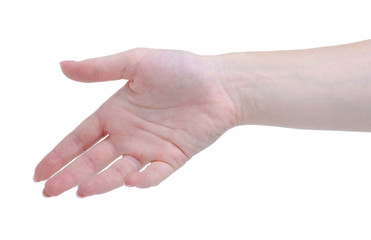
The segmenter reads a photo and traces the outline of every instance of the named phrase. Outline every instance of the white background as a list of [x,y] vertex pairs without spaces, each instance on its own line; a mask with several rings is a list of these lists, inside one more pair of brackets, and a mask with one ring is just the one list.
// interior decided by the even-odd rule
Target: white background
[[0,107],[1,114],[0,191],[0,239],[220,239],[371,239],[371,154],[370,150],[371,134],[365,133],[300,130],[261,126],[246,126],[231,129],[213,145],[196,156],[177,172],[159,186],[151,189],[121,188],[107,194],[78,200],[73,189],[56,198],[47,199],[42,197],[43,183],[32,183],[33,169],[46,153],[82,120],[92,112],[122,85],[124,81],[90,84],[72,82],[62,75],[58,63],[62,60],[77,60],[116,53],[135,47],[182,49],[202,54],[216,54],[237,51],[259,51],[308,48],[353,42],[370,38],[371,16],[367,1],[293,1],[286,0],[232,1],[204,1],[198,0],[176,1],[108,1],[86,1],[71,0],[57,1],[0,1]]

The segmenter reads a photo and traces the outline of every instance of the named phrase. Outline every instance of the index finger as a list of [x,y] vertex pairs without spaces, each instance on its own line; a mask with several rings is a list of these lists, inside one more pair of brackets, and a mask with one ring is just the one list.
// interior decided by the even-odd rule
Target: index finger
[[47,154],[37,166],[35,170],[34,180],[37,182],[45,180],[49,178],[55,173],[72,160],[79,155],[84,152],[101,139],[104,135],[103,127],[102,127],[98,116],[94,113],[85,120],[74,130],[63,139],[51,152]]

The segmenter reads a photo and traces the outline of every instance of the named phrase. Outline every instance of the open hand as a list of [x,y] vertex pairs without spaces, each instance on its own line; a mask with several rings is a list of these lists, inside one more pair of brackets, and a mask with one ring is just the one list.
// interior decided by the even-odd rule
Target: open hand
[[[236,107],[223,87],[212,57],[203,57],[188,52],[164,50],[134,49],[114,55],[77,62],[70,61],[61,63],[62,70],[66,76],[74,80],[85,82],[92,82],[122,79],[128,79],[125,85],[98,109],[60,142],[36,167],[34,179],[38,181],[47,180],[43,192],[45,196],[56,196],[78,185],[78,195],[87,196],[103,193],[124,185],[144,188],[157,185],[178,169],[194,155],[212,143],[227,130],[236,125]],[[59,172],[58,171],[73,160],[71,164]],[[117,159],[110,167],[103,171],[102,170]]]

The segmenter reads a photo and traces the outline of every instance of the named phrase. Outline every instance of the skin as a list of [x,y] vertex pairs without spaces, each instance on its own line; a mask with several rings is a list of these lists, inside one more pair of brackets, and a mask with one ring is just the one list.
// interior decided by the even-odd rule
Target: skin
[[[178,51],[146,49],[135,49],[110,56],[76,62],[72,61],[62,62],[60,67],[66,76],[76,81],[91,82],[128,79],[125,85],[120,89],[97,110],[61,141],[36,167],[34,178],[35,182],[46,181],[43,193],[45,197],[56,196],[78,185],[77,195],[83,197],[104,193],[124,185],[145,188],[157,185],[168,177],[196,154],[214,142],[227,130],[238,125],[255,124],[297,128],[362,131],[371,131],[371,44],[371,40],[352,44],[323,48],[291,51],[244,53],[236,53],[214,56],[200,56],[188,52]],[[110,167],[101,171],[114,161]],[[66,164],[73,162],[60,171]]]
[[[86,82],[104,81],[124,78],[130,80],[94,113],[56,146],[38,165],[35,172],[35,181],[47,180],[44,191],[44,196],[56,196],[78,184],[78,195],[87,196],[106,192],[123,185],[145,188],[157,185],[180,167],[194,155],[212,143],[227,130],[236,125],[236,111],[233,103],[219,80],[214,78],[212,64],[204,58],[185,52],[142,49],[136,49],[111,56],[77,62],[61,62],[61,68],[65,75],[74,80]],[[51,177],[57,171],[83,152],[86,152],[62,171]],[[104,168],[121,155],[121,158],[105,171],[97,175]],[[87,152],[85,151],[103,137],[107,137]],[[148,164],[143,172],[137,172]]]

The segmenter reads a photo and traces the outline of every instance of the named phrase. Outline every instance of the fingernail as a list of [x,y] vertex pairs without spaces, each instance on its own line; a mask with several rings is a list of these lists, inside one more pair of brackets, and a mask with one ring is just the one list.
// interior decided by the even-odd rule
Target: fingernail
[[47,194],[44,188],[42,193],[44,197],[49,198],[52,196],[48,194]]
[[59,63],[60,65],[61,66],[66,63],[72,63],[77,61],[72,60],[68,60],[66,61],[62,61]]
[[128,180],[127,176],[124,180],[124,185],[127,187],[133,187],[133,185],[129,183],[126,183],[131,181],[129,180]]
[[76,62],[75,60],[74,60],[64,60],[66,61],[61,61],[60,64],[67,63],[68,63],[71,62],[69,63]]
[[37,178],[34,174],[33,179],[33,181],[37,183],[38,182],[40,182],[39,178],[38,180]]
[[124,185],[127,187],[133,187],[133,185],[127,184]]
[[76,192],[76,196],[79,198],[84,198],[87,196],[85,196],[79,192]]

